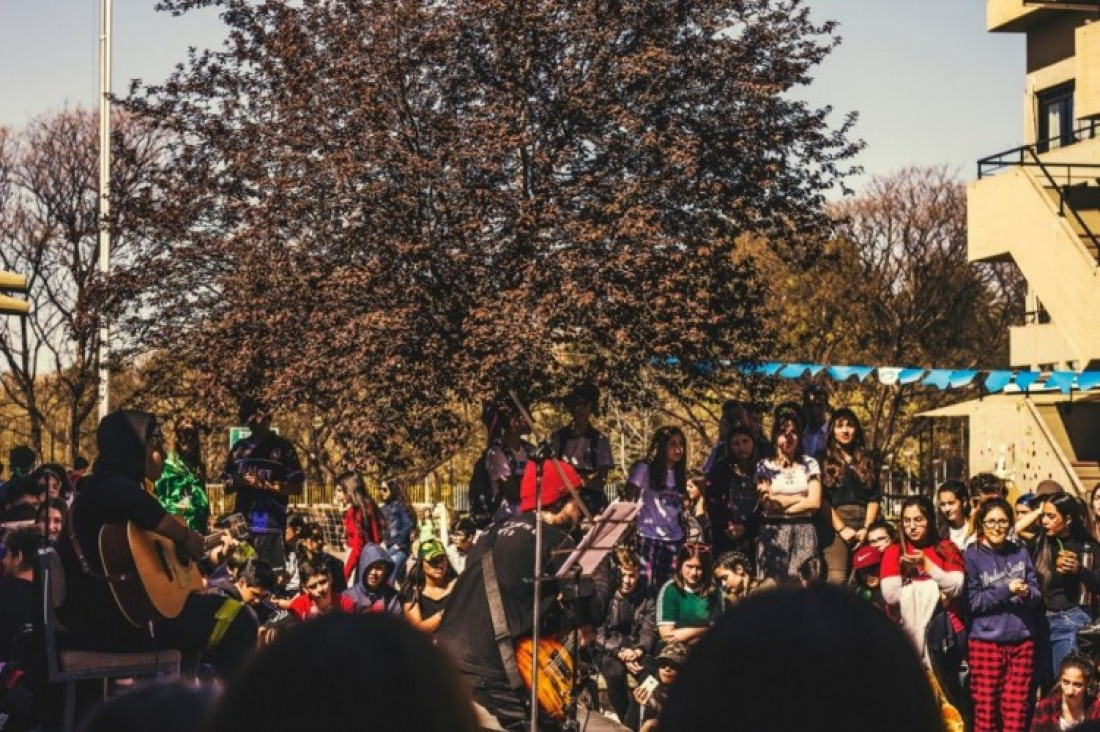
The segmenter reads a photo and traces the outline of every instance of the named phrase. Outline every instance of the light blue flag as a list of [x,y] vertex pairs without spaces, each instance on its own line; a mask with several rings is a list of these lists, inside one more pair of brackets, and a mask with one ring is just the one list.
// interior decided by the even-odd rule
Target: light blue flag
[[905,385],[919,381],[925,373],[925,369],[909,368],[901,370],[898,376],[898,383]]
[[873,371],[875,367],[859,366],[831,366],[827,368],[830,378],[839,381],[846,381],[854,375],[859,382],[863,382]]
[[1090,390],[1100,385],[1100,371],[1085,371],[1077,375],[1077,385],[1080,390],[1085,391]]
[[1040,372],[1032,371],[1022,371],[1016,373],[1015,380],[1015,385],[1020,389],[1024,391],[1028,390],[1039,378],[1041,374]]
[[946,369],[934,369],[929,371],[927,375],[922,382],[922,385],[927,386],[935,387],[941,390],[948,388],[953,371]]
[[1073,390],[1076,373],[1071,371],[1055,371],[1051,373],[1046,382],[1047,388],[1057,388],[1064,394],[1068,394]]
[[960,388],[971,384],[978,372],[974,370],[957,370],[952,372],[949,382],[950,388]]
[[990,393],[1000,393],[1012,380],[1014,372],[1010,371],[991,371],[985,380],[984,385],[985,389]]

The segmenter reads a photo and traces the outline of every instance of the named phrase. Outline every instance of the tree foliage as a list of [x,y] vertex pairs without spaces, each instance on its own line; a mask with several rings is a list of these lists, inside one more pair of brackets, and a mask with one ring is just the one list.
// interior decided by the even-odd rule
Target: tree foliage
[[[814,24],[800,0],[464,1],[247,2],[243,0],[164,0],[163,8],[175,13],[217,5],[229,31],[225,47],[192,55],[164,85],[135,89],[126,106],[169,137],[171,153],[128,204],[144,246],[133,268],[116,283],[120,299],[133,298],[129,324],[134,349],[159,352],[165,376],[182,366],[202,375],[199,399],[228,404],[251,391],[278,405],[311,404],[335,426],[337,438],[357,454],[444,456],[463,439],[467,422],[456,408],[509,386],[533,397],[559,393],[573,380],[592,377],[631,403],[651,402],[661,390],[677,393],[729,384],[729,373],[700,371],[693,365],[718,358],[749,359],[764,355],[771,341],[758,307],[765,289],[752,260],[739,252],[746,235],[765,239],[782,262],[810,263],[830,226],[823,212],[825,192],[840,184],[858,144],[848,140],[851,116],[831,128],[828,109],[813,109],[790,94],[837,43],[832,23]],[[680,365],[654,372],[652,362],[671,357]]]

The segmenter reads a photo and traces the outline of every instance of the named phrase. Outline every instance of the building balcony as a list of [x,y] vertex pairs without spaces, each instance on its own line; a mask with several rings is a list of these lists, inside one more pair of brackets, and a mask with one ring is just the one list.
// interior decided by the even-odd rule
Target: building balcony
[[1038,370],[1042,367],[1054,367],[1058,369],[1070,368],[1077,356],[1063,335],[1060,329],[1051,323],[1010,327],[1010,368]]
[[1100,6],[1100,0],[987,0],[987,30],[991,32],[1024,32],[1030,27],[1047,18],[1052,13],[1070,11],[1080,11],[1095,12]]

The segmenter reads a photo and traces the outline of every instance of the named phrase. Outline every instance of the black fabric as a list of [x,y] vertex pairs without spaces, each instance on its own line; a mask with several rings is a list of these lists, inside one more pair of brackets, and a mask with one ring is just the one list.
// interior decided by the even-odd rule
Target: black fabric
[[[530,635],[533,629],[533,576],[535,552],[535,522],[533,514],[527,513],[508,519],[477,541],[468,557],[465,571],[458,578],[436,637],[474,687],[476,699],[496,716],[523,721],[523,700],[509,689],[494,636],[485,589],[481,555],[492,550],[508,628],[513,640]],[[582,584],[577,613],[589,621],[602,619],[611,592],[608,562],[604,563],[593,582]],[[542,633],[553,634],[565,628],[570,619],[556,598],[562,588],[557,581],[543,583],[541,605]],[[545,574],[552,575],[566,559],[568,553],[557,553],[556,549],[573,547],[572,539],[555,527],[545,525],[542,559]]]
[[266,490],[252,488],[242,484],[237,480],[244,475],[252,472],[265,481],[291,484],[301,482],[304,478],[300,462],[293,445],[273,432],[268,432],[262,438],[256,439],[252,437],[243,438],[233,445],[221,476],[223,481],[229,482],[236,493],[234,511],[248,517],[250,529],[254,534],[276,533],[282,535],[286,525],[286,518],[289,496]]
[[[755,541],[759,526],[759,517],[756,511],[759,499],[757,493],[754,474],[735,474],[727,457],[723,455],[714,464],[706,477],[705,500],[711,524],[711,537],[715,555],[736,549],[751,557],[755,555]],[[725,530],[732,524],[744,526],[744,533],[736,540],[730,538]]]
[[[865,506],[869,503],[881,501],[881,492],[877,483],[873,480],[869,483],[863,481],[853,467],[849,464],[844,467],[839,479],[835,485],[825,485],[826,495],[832,506],[837,507],[848,505],[854,505]],[[823,472],[823,479],[828,482],[827,474]],[[823,471],[826,465],[822,464]]]
[[428,620],[444,610],[448,605],[450,595],[445,596],[437,600],[429,597],[421,592],[417,599],[421,620]]
[[[1100,592],[1100,575],[1097,571],[1096,547],[1090,543],[1086,545],[1078,540],[1067,538],[1060,541],[1064,549],[1073,552],[1077,555],[1081,568],[1077,574],[1073,575],[1062,574],[1054,568],[1044,593],[1044,602],[1046,610],[1052,612],[1064,611],[1080,605],[1081,592],[1084,587],[1095,593]],[[1092,569],[1085,569],[1083,557],[1086,551],[1093,553]],[[1055,560],[1059,549],[1057,541],[1051,541]]]
[[36,597],[34,581],[7,576],[0,578],[0,661],[7,662],[16,660],[13,651],[19,644],[19,638],[27,626],[33,625],[35,621]]

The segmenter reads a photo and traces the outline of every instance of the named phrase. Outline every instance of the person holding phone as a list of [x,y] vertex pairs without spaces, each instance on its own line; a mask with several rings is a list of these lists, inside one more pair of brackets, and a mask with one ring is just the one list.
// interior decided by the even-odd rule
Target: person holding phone
[[968,642],[974,732],[1024,732],[1027,728],[1031,704],[1032,677],[1034,666],[1034,618],[1041,599],[1038,577],[1030,556],[1025,547],[1009,539],[1009,531],[1014,519],[1013,509],[1005,499],[991,496],[976,509],[975,522],[979,539],[964,552],[969,611]]

